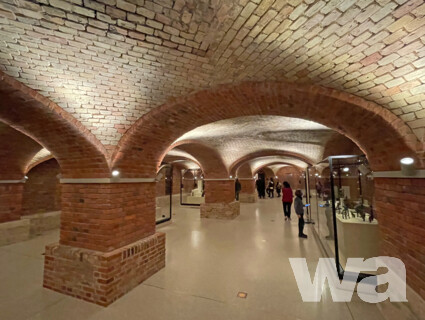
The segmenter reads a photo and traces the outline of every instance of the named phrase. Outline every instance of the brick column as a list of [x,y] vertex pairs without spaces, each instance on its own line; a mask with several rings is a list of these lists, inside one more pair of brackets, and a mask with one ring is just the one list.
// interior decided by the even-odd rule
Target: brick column
[[258,195],[256,189],[255,183],[255,179],[251,178],[239,178],[239,182],[241,183],[241,191],[239,199],[241,203],[254,203],[258,201]]
[[423,299],[422,304],[425,299],[425,269],[423,266],[425,262],[425,244],[424,240],[425,224],[425,179],[417,179],[375,178],[375,203],[381,236],[381,241],[380,245],[381,255],[396,257],[402,260],[406,266],[407,276],[407,284]]
[[19,220],[21,216],[22,212],[22,201],[23,197],[24,183],[8,183],[5,181],[0,181],[0,223],[17,220]]
[[204,179],[205,203],[201,205],[201,217],[204,218],[229,219],[235,219],[240,213],[240,203],[235,200],[235,181],[232,179]]
[[46,246],[44,278],[43,286],[56,291],[105,306],[111,303],[165,266],[165,235],[161,233],[155,233],[155,183],[142,183],[62,183],[62,211],[60,235],[60,242]]

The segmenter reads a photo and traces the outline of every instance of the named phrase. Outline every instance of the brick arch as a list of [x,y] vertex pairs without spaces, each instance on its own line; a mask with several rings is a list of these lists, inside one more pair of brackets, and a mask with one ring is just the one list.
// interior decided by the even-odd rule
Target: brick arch
[[[418,160],[417,152],[423,152],[423,146],[408,126],[399,118],[383,107],[355,96],[329,88],[280,82],[246,82],[236,85],[228,84],[174,99],[144,115],[130,128],[120,141],[113,155],[113,167],[120,167],[126,177],[150,177],[154,175],[159,164],[161,157],[174,140],[195,128],[216,121],[243,116],[262,115],[273,115],[299,118],[320,123],[345,135],[355,142],[367,155],[374,170],[400,170],[399,159],[404,156],[411,156]],[[423,163],[419,162],[421,168]]]
[[54,157],[51,153],[50,155],[47,155],[32,163],[26,166],[25,173],[27,173],[33,168],[44,162],[45,162],[51,159],[54,159]]
[[253,173],[250,165],[248,164],[250,163],[245,162],[245,163],[238,167],[236,171],[235,169],[235,176],[237,176],[239,178],[251,178],[253,177]]
[[[302,168],[299,167],[293,164],[288,163],[283,161],[276,161],[268,163],[267,163],[261,166],[254,171],[254,174],[263,169],[266,167],[269,167],[273,165],[280,164],[289,166],[299,171],[303,171]],[[271,168],[270,169],[273,171]]]
[[[195,159],[192,159],[187,157],[181,156],[167,155],[163,158],[162,163],[168,163],[178,166],[178,163],[173,163],[180,160],[182,160],[189,161],[194,163],[201,167],[200,163]],[[185,165],[180,165],[183,167],[187,169]]]
[[220,155],[217,150],[198,141],[189,140],[185,140],[176,143],[172,145],[172,149],[178,147],[178,149],[185,151],[196,159],[198,163],[204,174],[205,178],[212,179],[219,179],[228,178],[229,174],[227,169]]
[[244,164],[254,159],[262,157],[271,156],[280,156],[291,157],[295,159],[303,161],[306,163],[310,165],[314,164],[312,160],[308,158],[303,155],[297,153],[280,150],[268,149],[264,149],[266,150],[262,150],[252,153],[251,153],[239,159],[232,164],[231,165],[229,170],[230,174],[235,174],[239,167]]
[[32,139],[0,121],[0,180],[19,180],[23,179],[26,172],[26,166],[31,160],[42,148],[39,144]]
[[0,71],[0,120],[31,138],[50,151],[57,160],[61,166],[62,176],[70,178],[87,178],[110,177],[110,172],[105,149],[93,134],[72,116],[50,100],[16,80]]

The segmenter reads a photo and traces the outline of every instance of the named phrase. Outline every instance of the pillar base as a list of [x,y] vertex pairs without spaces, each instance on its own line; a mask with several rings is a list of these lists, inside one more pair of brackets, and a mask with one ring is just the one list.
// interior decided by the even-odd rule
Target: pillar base
[[165,233],[157,233],[146,238],[110,252],[103,252],[62,245],[57,243],[46,246],[43,287],[97,304],[107,306],[125,294],[161,269],[165,267]]
[[241,193],[239,196],[239,201],[242,203],[254,203],[258,201],[258,197],[257,193],[250,194],[246,193]]
[[200,210],[201,214],[201,218],[225,219],[229,219],[228,220],[236,218],[240,213],[240,204],[238,201],[234,201],[230,203],[205,203],[201,204]]

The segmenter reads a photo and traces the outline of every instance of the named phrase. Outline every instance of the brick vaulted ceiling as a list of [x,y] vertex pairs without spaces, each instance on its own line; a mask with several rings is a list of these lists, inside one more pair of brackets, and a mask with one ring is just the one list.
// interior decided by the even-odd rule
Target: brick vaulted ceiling
[[223,0],[96,0],[0,0],[0,69],[48,97],[76,117],[107,146],[115,146],[124,132],[142,115],[165,102],[169,98],[179,96],[218,84],[251,80],[282,80],[300,83],[310,83],[334,88],[354,94],[382,105],[407,122],[422,141],[425,122],[425,5],[422,0]]
[[[247,116],[224,120],[202,126],[188,132],[177,140],[177,144],[186,141],[199,141],[217,150],[222,158],[224,163],[228,168],[236,161],[248,155],[264,150],[276,150],[289,152],[302,155],[307,158],[313,163],[319,162],[323,157],[324,147],[328,141],[335,133],[327,127],[314,122],[300,119],[275,116]],[[307,165],[302,161],[294,160],[298,166],[304,167]]]

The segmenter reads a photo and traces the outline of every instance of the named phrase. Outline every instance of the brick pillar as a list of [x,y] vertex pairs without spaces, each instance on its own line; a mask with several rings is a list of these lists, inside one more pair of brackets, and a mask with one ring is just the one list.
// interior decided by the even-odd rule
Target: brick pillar
[[111,303],[165,266],[165,235],[161,233],[155,233],[155,183],[92,183],[82,184],[64,183],[62,187],[62,210],[60,236],[60,242],[46,246],[44,278],[43,286],[56,291],[105,306]]
[[229,219],[235,219],[240,213],[240,203],[235,200],[235,181],[232,179],[212,180],[204,179],[205,203],[201,204],[201,217],[204,218]]
[[254,203],[258,201],[258,195],[256,189],[255,183],[255,179],[251,178],[239,178],[239,180],[241,184],[241,191],[239,199],[241,203]]
[[402,260],[406,266],[407,278],[407,284],[425,301],[425,268],[423,267],[425,263],[425,244],[424,240],[425,224],[425,179],[417,179],[375,178],[375,203],[381,236],[380,250],[382,255],[396,257]]
[[22,212],[22,201],[23,197],[24,183],[4,183],[0,182],[0,223],[17,220],[19,220],[21,216]]

